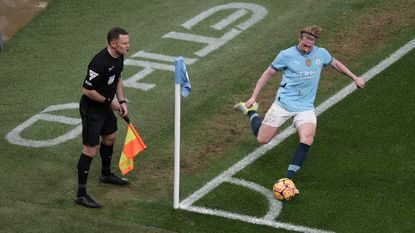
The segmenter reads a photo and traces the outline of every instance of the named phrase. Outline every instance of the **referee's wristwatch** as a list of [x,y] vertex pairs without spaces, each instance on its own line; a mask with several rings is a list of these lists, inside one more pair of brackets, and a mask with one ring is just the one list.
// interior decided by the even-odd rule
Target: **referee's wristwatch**
[[120,104],[126,103],[126,100],[122,100],[118,101],[119,103]]

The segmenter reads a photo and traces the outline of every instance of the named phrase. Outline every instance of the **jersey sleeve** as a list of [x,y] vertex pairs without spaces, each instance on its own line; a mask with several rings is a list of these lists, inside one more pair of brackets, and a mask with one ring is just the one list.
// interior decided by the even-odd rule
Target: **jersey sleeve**
[[282,50],[276,57],[271,64],[270,67],[277,71],[280,71],[286,69],[285,54]]
[[323,58],[323,65],[325,66],[330,65],[333,59],[333,57],[331,55],[326,49],[322,48],[321,47]]
[[83,86],[85,89],[92,90],[96,89],[96,85],[101,75],[102,77],[102,73],[99,68],[99,67],[91,63],[88,67],[88,68],[85,80],[84,81]]

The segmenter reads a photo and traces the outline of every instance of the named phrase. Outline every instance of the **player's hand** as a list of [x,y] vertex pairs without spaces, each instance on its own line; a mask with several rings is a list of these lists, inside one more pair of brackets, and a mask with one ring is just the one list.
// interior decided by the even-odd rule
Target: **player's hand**
[[252,106],[256,101],[255,98],[250,98],[247,102],[246,100],[245,106],[248,108]]
[[358,88],[364,88],[365,82],[363,78],[359,77],[358,76],[355,80],[355,83]]

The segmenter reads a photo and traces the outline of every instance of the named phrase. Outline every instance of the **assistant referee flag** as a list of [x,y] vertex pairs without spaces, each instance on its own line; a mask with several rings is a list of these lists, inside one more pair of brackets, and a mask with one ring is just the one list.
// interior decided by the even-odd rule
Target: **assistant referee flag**
[[136,130],[131,123],[128,126],[127,134],[125,140],[124,145],[120,159],[119,164],[119,168],[122,174],[124,175],[130,171],[134,168],[133,159],[136,155],[147,148],[147,147],[144,143]]

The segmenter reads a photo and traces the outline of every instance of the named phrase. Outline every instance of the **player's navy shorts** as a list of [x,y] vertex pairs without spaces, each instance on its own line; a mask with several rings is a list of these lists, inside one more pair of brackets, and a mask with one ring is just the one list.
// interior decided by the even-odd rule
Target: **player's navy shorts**
[[109,106],[105,106],[95,102],[83,96],[80,102],[80,113],[82,121],[82,136],[83,144],[92,147],[100,144],[100,135],[108,135],[116,132],[118,128],[117,127],[117,120],[113,112]]

